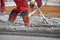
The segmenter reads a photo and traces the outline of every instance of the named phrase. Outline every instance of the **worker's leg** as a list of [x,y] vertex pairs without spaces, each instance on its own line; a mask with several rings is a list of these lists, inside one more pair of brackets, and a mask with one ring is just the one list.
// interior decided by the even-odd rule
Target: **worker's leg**
[[38,7],[41,7],[42,5],[42,0],[36,0]]
[[5,10],[5,0],[0,0],[1,2],[1,12],[4,12]]
[[17,16],[18,12],[16,10],[12,10],[10,15],[8,21],[13,22],[14,22]]
[[28,12],[22,12],[21,15],[23,19],[25,26],[29,26],[30,20],[28,14]]

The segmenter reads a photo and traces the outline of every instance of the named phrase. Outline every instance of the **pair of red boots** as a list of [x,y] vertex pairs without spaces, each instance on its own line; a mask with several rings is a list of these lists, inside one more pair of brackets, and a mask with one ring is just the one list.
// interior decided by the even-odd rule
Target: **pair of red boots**
[[[8,19],[10,22],[14,22],[16,19],[17,18],[18,12],[16,10],[12,10],[10,16],[9,16],[9,19]],[[31,20],[29,19],[28,13],[25,13],[26,12],[20,14],[23,14],[21,15],[23,19],[25,26],[29,26],[29,24],[30,22],[29,21]],[[23,15],[23,16],[22,15]]]

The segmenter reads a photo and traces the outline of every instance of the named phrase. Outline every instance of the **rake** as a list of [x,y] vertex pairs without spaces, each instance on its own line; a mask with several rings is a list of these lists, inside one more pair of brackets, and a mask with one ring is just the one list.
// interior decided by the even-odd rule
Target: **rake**
[[41,10],[46,4],[48,0],[42,0],[45,1],[42,5],[42,6],[38,8],[37,6],[37,9],[30,13],[29,12],[29,16],[31,16],[37,11],[39,11],[40,15],[43,17],[43,21],[44,19],[47,24],[52,24],[50,25],[54,24],[48,21],[48,20],[43,14]]

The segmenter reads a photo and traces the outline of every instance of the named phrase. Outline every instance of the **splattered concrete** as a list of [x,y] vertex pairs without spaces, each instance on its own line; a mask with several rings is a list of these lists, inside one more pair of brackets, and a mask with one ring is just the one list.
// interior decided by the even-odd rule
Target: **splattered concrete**
[[[30,26],[28,27],[24,26],[24,24],[21,17],[19,15],[17,18],[15,22],[13,23],[8,23],[8,20],[7,22],[9,15],[3,15],[5,16],[0,16],[0,31],[4,31],[16,32],[20,32],[24,31],[22,32],[35,33],[42,33],[55,34],[60,34],[60,21],[59,23],[60,19],[60,18],[52,17],[45,17],[52,23],[54,24],[52,25],[48,24],[47,25],[43,19],[42,21],[42,17],[36,16],[31,16],[30,19],[31,19],[30,22]],[[0,32],[0,33],[1,33],[2,32]]]

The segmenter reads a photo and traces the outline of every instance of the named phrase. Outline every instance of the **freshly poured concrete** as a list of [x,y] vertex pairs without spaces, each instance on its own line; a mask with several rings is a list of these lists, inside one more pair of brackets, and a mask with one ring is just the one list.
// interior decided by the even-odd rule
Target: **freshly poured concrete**
[[[47,18],[49,21],[50,22],[54,24],[52,25],[44,23],[46,22],[41,18],[43,17],[35,16],[31,16],[30,19],[30,26],[28,27],[24,26],[24,24],[21,17],[19,15],[17,18],[15,22],[16,23],[7,23],[8,21],[7,22],[9,15],[3,15],[1,16],[0,17],[0,34],[7,34],[5,33],[10,34],[14,34],[12,35],[16,34],[14,35],[18,34],[17,35],[19,34],[24,35],[22,34],[27,35],[36,35],[34,36],[39,35],[37,36],[41,35],[40,36],[44,34],[47,34],[45,35],[52,34],[54,35],[48,35],[50,36],[59,36],[60,37],[59,33],[60,35],[60,20],[59,22],[60,18],[51,17],[47,17]],[[41,34],[42,32],[43,34]],[[3,32],[2,33],[2,31],[3,31]]]

